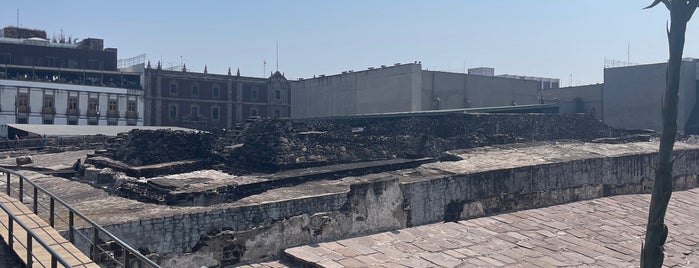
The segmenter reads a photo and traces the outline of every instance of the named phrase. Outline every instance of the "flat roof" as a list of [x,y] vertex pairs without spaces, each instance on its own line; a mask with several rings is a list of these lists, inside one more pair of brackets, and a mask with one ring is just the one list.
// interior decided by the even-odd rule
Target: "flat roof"
[[87,136],[94,135],[117,136],[118,133],[128,132],[134,129],[153,130],[166,129],[188,131],[195,132],[200,130],[179,127],[165,126],[106,126],[84,125],[54,125],[32,124],[7,124],[8,128],[13,128],[22,131],[38,135],[55,136]]

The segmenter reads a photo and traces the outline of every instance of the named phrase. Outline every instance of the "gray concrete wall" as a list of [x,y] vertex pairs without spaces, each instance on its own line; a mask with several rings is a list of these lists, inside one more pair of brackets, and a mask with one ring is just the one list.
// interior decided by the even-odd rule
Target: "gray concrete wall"
[[[540,95],[544,98],[546,103],[558,103],[560,112],[568,114],[577,113],[585,113],[593,115],[596,119],[601,120],[603,116],[602,97],[602,93],[604,89],[604,84],[596,84],[592,85],[589,85],[550,89],[541,90]],[[577,107],[576,103],[578,98],[582,105],[581,107]],[[578,108],[583,108],[581,112]]]
[[421,64],[407,64],[402,65],[321,77],[296,81],[291,81],[292,118],[305,118],[391,112],[418,111],[420,107],[421,99],[419,92]]
[[432,71],[423,71],[422,86],[423,93],[422,110],[430,110],[436,108],[434,104],[435,98],[439,98],[440,102],[439,109],[475,108],[480,107],[507,106],[512,105],[513,101],[518,104],[535,104],[539,103],[537,96],[538,92],[539,82],[535,81],[491,76],[470,75],[458,73],[452,73]]
[[[605,88],[603,94],[604,112],[604,122],[611,126],[619,128],[645,128],[658,130],[662,128],[661,121],[662,95],[666,87],[665,82],[667,63],[654,64],[614,68],[605,68],[604,73]],[[696,68],[696,63],[692,61],[684,61],[681,68],[680,89],[680,98],[678,118],[678,130],[682,131],[694,105],[696,97],[696,83],[697,79]]]

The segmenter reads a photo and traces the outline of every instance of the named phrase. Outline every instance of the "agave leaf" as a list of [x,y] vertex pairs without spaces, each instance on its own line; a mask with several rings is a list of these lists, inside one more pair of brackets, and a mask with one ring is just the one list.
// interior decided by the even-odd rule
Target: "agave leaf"
[[654,0],[654,2],[648,6],[643,9],[647,9],[652,8],[654,7],[660,3],[663,3],[669,10],[670,6],[670,0]]

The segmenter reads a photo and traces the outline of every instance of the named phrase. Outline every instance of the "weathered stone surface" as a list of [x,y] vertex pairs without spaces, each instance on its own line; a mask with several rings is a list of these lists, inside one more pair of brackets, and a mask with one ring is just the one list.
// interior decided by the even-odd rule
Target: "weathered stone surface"
[[[587,141],[602,138],[619,137],[640,132],[613,129],[586,115],[536,114],[448,114],[432,116],[409,116],[382,118],[375,117],[309,121],[292,123],[287,121],[264,121],[250,122],[241,132],[226,140],[239,145],[219,152],[223,162],[232,167],[240,169],[266,172],[329,164],[402,158],[439,157],[443,152],[455,149],[472,148],[487,145],[549,140],[572,139]],[[638,141],[638,138],[608,140],[609,142]]]
[[[224,256],[234,244],[246,248],[238,259],[240,263],[277,257],[283,248],[317,242],[331,241],[348,237],[450,220],[459,220],[610,195],[646,192],[657,147],[657,142],[613,144],[570,142],[539,142],[526,144],[504,145],[454,152],[462,161],[426,163],[418,167],[328,180],[309,181],[290,187],[278,187],[231,202],[204,207],[176,207],[142,203],[114,196],[86,185],[27,171],[23,172],[43,187],[55,193],[133,246],[166,256],[194,253],[203,256]],[[679,142],[676,147],[679,157],[675,163],[675,186],[679,189],[696,187],[699,170],[699,145]],[[484,242],[489,232],[474,228],[473,245]],[[486,259],[473,260],[484,266],[493,261]],[[407,250],[422,250],[414,246],[399,244]],[[420,234],[402,233],[397,235],[417,238]],[[458,254],[467,255],[472,252],[464,251],[448,254],[453,257]],[[400,256],[397,252],[386,251],[381,254]],[[57,228],[65,230],[65,224],[57,221]],[[567,228],[552,222],[550,228]],[[429,240],[432,245],[452,246]],[[345,255],[356,255],[360,252],[346,251]],[[81,229],[85,235],[90,236],[90,229]],[[234,239],[226,243],[224,237]],[[199,244],[196,253],[191,250]]]
[[[634,267],[639,265],[639,254],[644,233],[650,194],[637,194],[608,197],[531,210],[527,210],[462,221],[432,224],[308,246],[301,246],[285,250],[286,259],[295,261],[289,267],[322,265],[328,261],[344,263],[364,262],[373,266],[388,267],[401,264],[413,266],[421,263],[428,267],[521,267]],[[669,267],[692,267],[699,263],[699,256],[696,252],[699,242],[695,237],[699,230],[699,223],[693,219],[699,215],[699,190],[674,192],[667,212],[666,223],[670,229],[665,247],[665,265]],[[351,255],[341,255],[346,249],[353,249],[355,244],[366,249]],[[385,253],[386,257],[377,256],[373,251]]]
[[33,160],[31,156],[20,156],[16,158],[16,164],[19,166],[33,163]]
[[131,166],[141,166],[192,159],[208,159],[211,154],[211,150],[214,139],[213,135],[205,132],[180,131],[166,130],[142,130],[136,129],[124,134],[120,134],[121,142],[115,150],[110,153],[113,159],[121,161]]

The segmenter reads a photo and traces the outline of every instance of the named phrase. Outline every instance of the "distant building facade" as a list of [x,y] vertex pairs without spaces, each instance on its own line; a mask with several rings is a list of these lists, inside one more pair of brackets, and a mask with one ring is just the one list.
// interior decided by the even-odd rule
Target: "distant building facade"
[[604,119],[603,111],[604,113],[602,98],[605,86],[603,83],[570,87],[544,89],[540,91],[543,103],[558,103],[560,113],[572,114],[573,113],[585,113],[593,116],[600,121]]
[[129,73],[117,71],[117,49],[103,49],[103,40],[91,38],[79,42],[64,40],[47,41],[45,31],[10,27],[6,27],[1,30],[0,45],[0,123],[76,125],[143,125],[143,94],[139,73]]
[[[608,68],[604,68],[604,89],[602,98],[604,105],[604,122],[613,127],[626,128],[644,128],[658,130],[662,130],[661,114],[663,94],[666,87],[666,77],[667,63],[650,64]],[[688,133],[699,134],[699,111],[696,107],[699,88],[699,69],[697,65],[699,60],[687,58],[682,61],[680,73],[680,81],[678,113],[677,123],[679,131],[684,131]]]
[[227,75],[209,74],[206,70],[202,73],[191,72],[185,69],[181,71],[164,70],[159,63],[155,68],[147,67],[144,71],[143,76],[145,95],[146,125],[159,126],[177,126],[207,130],[231,129],[237,124],[252,116],[257,116],[273,118],[288,118],[290,114],[290,84],[281,73],[277,71],[268,78],[242,77],[239,72],[231,74],[230,69]]
[[412,63],[408,64],[398,64],[360,71],[348,71],[341,74],[291,81],[292,102],[291,117],[296,118],[307,118],[382,113],[453,109],[519,105],[541,103],[540,91],[543,86],[542,80],[494,76],[493,68],[482,68],[472,69],[470,74],[422,70],[421,63]]

